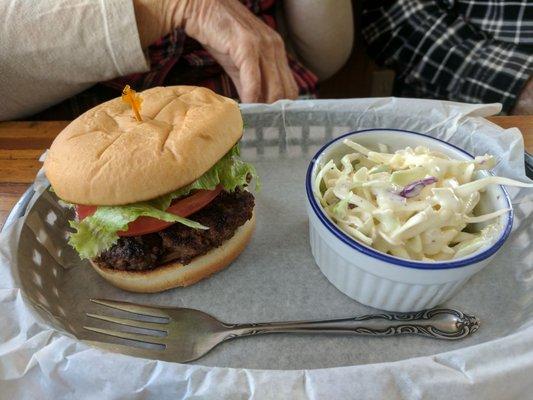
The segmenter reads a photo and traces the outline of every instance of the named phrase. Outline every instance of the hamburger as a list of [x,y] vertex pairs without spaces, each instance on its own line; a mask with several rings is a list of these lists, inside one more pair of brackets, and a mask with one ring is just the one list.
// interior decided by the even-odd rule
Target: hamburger
[[88,259],[96,272],[115,286],[129,291],[150,293],[193,284],[228,266],[245,248],[253,232],[255,223],[254,198],[248,189],[250,182],[257,179],[255,168],[240,159],[239,142],[243,132],[243,122],[237,103],[206,88],[186,86],[151,88],[138,94],[126,87],[123,96],[101,104],[78,117],[58,135],[51,146],[44,163],[45,173],[55,194],[76,211],[76,218],[69,223],[73,229],[69,237],[69,243],[83,259]]

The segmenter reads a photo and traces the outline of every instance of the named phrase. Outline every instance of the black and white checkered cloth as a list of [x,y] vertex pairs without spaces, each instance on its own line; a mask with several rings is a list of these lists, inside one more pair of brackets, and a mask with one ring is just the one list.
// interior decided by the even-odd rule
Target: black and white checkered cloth
[[522,89],[533,74],[533,0],[382,0],[366,0],[363,5],[362,32],[368,44],[368,52],[379,63],[396,69],[395,96],[435,98],[467,102],[501,102],[505,112],[511,111]]

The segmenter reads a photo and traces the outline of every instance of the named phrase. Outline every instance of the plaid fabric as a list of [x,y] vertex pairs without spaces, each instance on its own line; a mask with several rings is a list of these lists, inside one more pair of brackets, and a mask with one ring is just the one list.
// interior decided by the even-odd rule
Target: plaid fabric
[[501,102],[505,112],[511,110],[519,94],[533,72],[533,2],[529,0],[458,0],[423,1],[411,0],[366,0],[363,7],[363,34],[368,44],[368,52],[377,62],[394,68],[397,73],[394,94],[399,96],[433,98],[470,102]]
[[[185,34],[183,30],[179,29],[162,38],[148,48],[147,55],[150,61],[150,70],[145,73],[132,74],[99,84],[78,95],[36,115],[31,119],[73,119],[85,111],[103,102],[118,96],[127,83],[136,90],[143,90],[154,86],[183,84],[207,87],[220,94],[238,100],[238,93],[232,81],[222,68],[204,48],[196,41]],[[300,95],[314,97],[316,93],[317,77],[289,54],[288,61],[299,89]],[[259,18],[275,30],[277,26],[274,16],[276,0],[240,0],[244,5]]]
[[457,9],[459,13],[465,17],[470,23],[496,40],[517,44],[533,44],[533,2],[530,0],[486,0],[482,1],[462,0],[464,1],[451,2]]

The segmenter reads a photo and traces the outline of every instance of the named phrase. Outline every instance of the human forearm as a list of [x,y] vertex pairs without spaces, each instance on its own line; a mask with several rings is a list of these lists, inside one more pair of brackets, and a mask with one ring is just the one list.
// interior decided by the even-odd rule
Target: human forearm
[[0,0],[0,25],[3,31],[0,48],[0,121],[32,114],[82,91],[98,82],[144,70],[148,68],[139,41],[131,0],[116,0],[111,2],[96,0],[41,0],[37,2],[6,0]]
[[0,22],[2,31],[0,54],[0,120],[12,119],[35,113],[72,96],[99,82],[147,70],[148,66],[142,50],[159,38],[178,28],[183,28],[186,34],[201,43],[229,75],[236,87],[242,101],[247,102],[267,101],[271,102],[284,98],[296,98],[299,89],[289,67],[283,41],[277,33],[254,15],[237,0],[45,0],[34,2],[15,0],[0,0]]
[[528,82],[522,90],[519,96],[511,113],[517,115],[533,115],[533,77],[531,77]]
[[354,38],[354,19],[352,13],[352,4],[350,0],[323,0],[319,1],[309,0],[285,0],[283,4],[285,13],[285,18],[290,35],[290,39],[300,60],[308,67],[322,80],[326,79],[335,73],[344,65],[352,50]]
[[143,48],[147,47],[158,39],[170,33],[175,28],[183,27],[185,21],[189,0],[133,0],[133,3],[140,41]]

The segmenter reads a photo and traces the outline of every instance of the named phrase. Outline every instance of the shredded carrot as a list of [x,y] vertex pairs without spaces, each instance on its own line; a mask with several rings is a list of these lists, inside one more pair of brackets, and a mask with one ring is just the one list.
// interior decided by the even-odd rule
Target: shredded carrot
[[137,121],[142,122],[142,118],[140,114],[140,111],[142,100],[135,90],[131,89],[129,85],[126,85],[123,90],[121,97],[123,101],[131,106],[135,117]]

